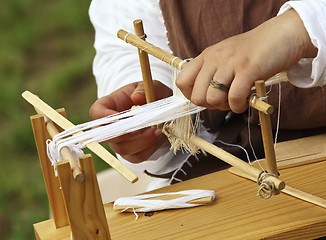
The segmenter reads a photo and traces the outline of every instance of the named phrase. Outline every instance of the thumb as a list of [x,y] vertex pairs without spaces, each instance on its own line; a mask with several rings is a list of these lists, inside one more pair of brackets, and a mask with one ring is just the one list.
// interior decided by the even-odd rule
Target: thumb
[[140,82],[131,95],[131,101],[132,101],[134,105],[141,105],[146,104],[146,98],[145,93],[144,86],[142,82]]

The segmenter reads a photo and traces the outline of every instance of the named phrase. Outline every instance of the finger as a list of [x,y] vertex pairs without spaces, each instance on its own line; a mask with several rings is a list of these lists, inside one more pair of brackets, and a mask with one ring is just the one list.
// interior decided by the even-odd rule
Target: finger
[[131,95],[131,99],[134,105],[141,105],[146,104],[146,98],[145,94],[144,85],[142,82],[140,82]]
[[120,143],[124,141],[129,140],[134,137],[138,135],[143,133],[143,132],[147,130],[146,129],[142,129],[126,134],[110,139],[104,142],[105,143]]
[[118,137],[112,138],[104,142],[105,143],[120,143],[130,139],[142,133],[142,130],[137,130],[137,131],[130,133],[125,134]]
[[[92,119],[98,119],[107,116],[117,113],[117,111],[113,109],[115,109],[116,108],[114,102],[107,101],[105,98],[105,97],[98,99],[91,107],[89,111],[89,114]],[[110,104],[110,106],[106,106],[108,105],[109,102]]]
[[216,67],[214,64],[204,63],[204,64],[201,69],[197,76],[193,89],[191,97],[191,101],[196,105],[200,106],[209,107],[209,105],[206,100],[207,91],[209,87],[210,83],[210,81],[213,77],[215,72],[216,72]]
[[228,100],[229,100],[229,104],[232,111],[236,113],[241,113],[245,111],[248,107],[248,102],[247,100],[250,95],[251,89],[253,84],[253,80],[250,80],[252,76],[248,76],[248,74],[244,73],[236,75],[236,76],[230,88]]
[[125,158],[125,156],[132,155],[134,155],[143,151],[146,151],[152,147],[152,145],[158,146],[164,136],[160,130],[152,128],[149,128],[141,134],[136,135],[122,142],[110,144],[111,149]]
[[153,145],[146,149],[146,150],[138,152],[134,154],[129,155],[125,155],[124,158],[128,161],[132,163],[139,163],[147,160],[150,156],[154,154],[159,147],[159,144],[153,144]]
[[162,83],[156,80],[152,82],[154,86],[156,99],[159,100],[167,97],[172,96],[173,93],[171,89]]
[[183,95],[190,100],[191,98],[193,88],[197,76],[202,67],[203,63],[203,57],[204,56],[200,55],[199,56],[195,58],[185,65],[185,66],[179,74],[176,80],[176,84],[178,88],[182,91]]
[[[206,100],[209,106],[216,109],[217,108],[221,110],[228,110],[230,109],[228,101],[228,95],[229,89],[215,86],[211,85],[208,88],[207,93]],[[232,70],[218,69],[214,75],[212,79],[217,83],[219,84],[223,84],[223,86],[229,87],[231,84],[234,77]]]

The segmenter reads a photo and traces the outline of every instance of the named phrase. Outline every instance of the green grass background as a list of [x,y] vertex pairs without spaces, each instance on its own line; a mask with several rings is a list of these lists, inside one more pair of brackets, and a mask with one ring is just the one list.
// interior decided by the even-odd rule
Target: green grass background
[[[48,202],[29,117],[35,114],[34,108],[22,99],[21,92],[28,90],[38,95],[46,102],[54,108],[65,108],[69,119],[74,123],[81,123],[89,120],[88,111],[91,105],[96,100],[96,84],[92,72],[92,62],[95,52],[93,47],[94,39],[94,31],[88,16],[89,1],[81,0],[58,0],[52,1],[30,0],[11,0],[2,3],[0,9],[0,123],[1,128],[0,147],[0,239],[34,239],[33,224],[49,218]],[[95,163],[97,171],[104,169],[107,165],[95,157]]]

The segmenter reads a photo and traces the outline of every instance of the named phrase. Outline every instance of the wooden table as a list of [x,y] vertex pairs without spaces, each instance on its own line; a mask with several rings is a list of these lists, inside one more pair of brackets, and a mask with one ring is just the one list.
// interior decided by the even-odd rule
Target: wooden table
[[[256,196],[258,185],[248,180],[235,176],[224,170],[161,189],[153,192],[168,192],[192,189],[210,189],[215,191],[216,199],[213,204],[189,209],[181,209],[156,212],[151,216],[145,216],[141,212],[136,222],[134,213],[117,213],[112,210],[112,203],[106,204],[105,209],[108,221],[111,238],[115,240],[178,239],[312,239],[326,235],[326,209],[307,203],[284,194],[277,195],[268,200],[264,200]],[[281,179],[291,186],[326,199],[326,161],[322,162],[281,170]],[[70,239],[70,232],[69,227],[55,229],[52,219],[34,225],[35,230],[41,239]]]

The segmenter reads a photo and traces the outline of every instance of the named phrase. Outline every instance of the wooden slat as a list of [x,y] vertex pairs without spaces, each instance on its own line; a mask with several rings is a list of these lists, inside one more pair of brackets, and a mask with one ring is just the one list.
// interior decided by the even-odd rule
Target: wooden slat
[[56,227],[60,227],[65,226],[69,224],[65,209],[64,203],[60,189],[60,185],[58,180],[54,173],[53,167],[50,161],[47,156],[46,145],[46,140],[50,138],[46,130],[44,119],[42,115],[38,114],[30,117],[31,121],[35,139],[36,146],[38,151],[39,158],[43,175],[47,193],[50,207],[52,215],[54,219]]
[[80,158],[80,165],[83,172],[84,172],[85,178],[84,182],[78,182],[74,181],[68,161],[62,161],[57,165],[60,182],[65,201],[73,239],[78,240],[96,239],[101,240],[107,240],[111,239],[110,236],[107,221],[105,215],[97,180],[95,170],[91,156],[88,154]]

